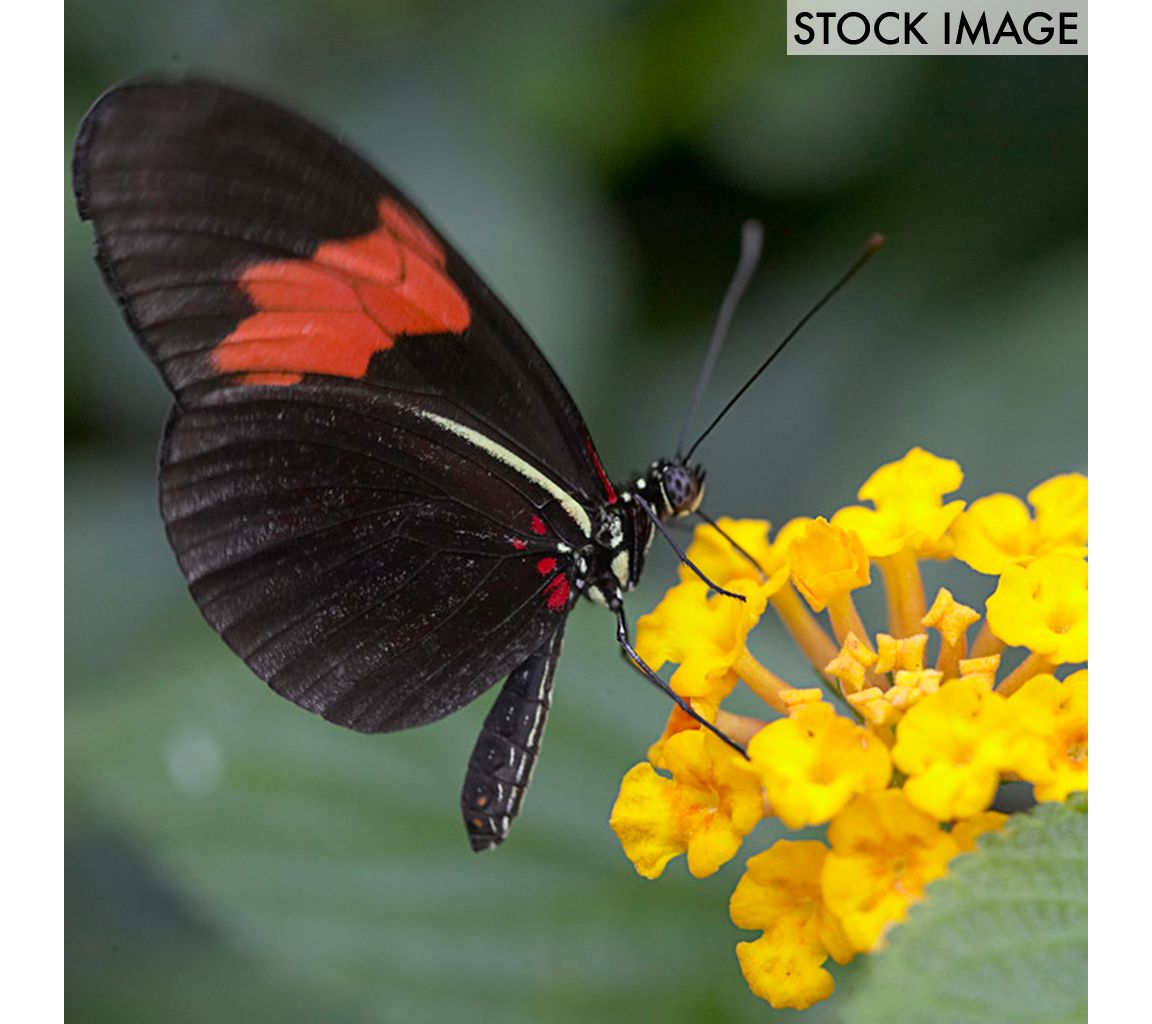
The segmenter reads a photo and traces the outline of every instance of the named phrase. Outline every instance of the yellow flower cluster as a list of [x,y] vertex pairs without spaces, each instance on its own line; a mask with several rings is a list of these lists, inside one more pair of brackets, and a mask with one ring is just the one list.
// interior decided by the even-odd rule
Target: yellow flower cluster
[[[729,903],[734,924],[763,934],[736,946],[740,966],[752,991],[775,1006],[802,1009],[832,994],[834,980],[824,964],[882,948],[885,933],[983,832],[1000,827],[1006,816],[989,809],[1003,780],[1026,780],[1042,802],[1087,789],[1087,668],[1087,586],[1087,479],[1079,474],[1058,475],[1027,495],[1035,515],[1016,497],[999,493],[975,501],[945,500],[964,480],[959,464],[914,447],[904,458],[879,468],[857,492],[862,503],[825,518],[793,520],[770,539],[768,522],[724,519],[698,529],[687,556],[718,584],[745,595],[744,603],[713,593],[687,570],[655,610],[638,621],[637,650],[652,666],[677,665],[670,683],[705,718],[748,747],[747,760],[677,709],[648,758],[625,774],[610,823],[639,874],[654,879],[682,852],[694,877],[707,877],[733,858],[761,820],[774,818],[789,830],[826,825],[825,839],[780,840],[750,858]],[[770,607],[813,665],[818,685],[799,689],[766,668],[748,650],[748,637]],[[943,588],[927,603],[920,563],[953,558],[999,581],[982,614]],[[852,593],[871,584],[874,574],[883,582],[888,632],[868,633]],[[768,720],[734,714],[722,706],[741,681],[769,707]],[[1006,654],[1016,667],[1001,671]]]

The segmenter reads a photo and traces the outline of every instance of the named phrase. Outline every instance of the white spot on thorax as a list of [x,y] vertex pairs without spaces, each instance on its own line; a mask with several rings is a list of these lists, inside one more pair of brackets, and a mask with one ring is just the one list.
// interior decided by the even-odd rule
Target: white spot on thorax
[[623,542],[623,526],[622,519],[618,516],[613,516],[609,523],[609,547],[613,549],[620,547]]
[[630,557],[626,551],[621,551],[612,558],[610,566],[612,572],[622,587],[627,585],[630,575]]

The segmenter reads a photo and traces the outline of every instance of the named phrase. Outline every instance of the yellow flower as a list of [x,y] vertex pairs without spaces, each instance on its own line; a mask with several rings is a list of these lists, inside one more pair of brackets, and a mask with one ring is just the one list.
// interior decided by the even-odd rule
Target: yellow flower
[[[664,731],[659,739],[648,748],[647,755],[648,759],[654,767],[662,769],[666,767],[663,756],[663,746],[671,736],[684,731],[701,729],[699,722],[674,703],[669,712]],[[720,702],[701,699],[690,699],[689,703],[695,712],[708,721],[714,723],[717,716]]]
[[963,481],[963,471],[955,461],[938,457],[915,446],[900,460],[884,465],[874,472],[860,489],[857,496],[862,501],[871,501],[876,507],[850,506],[837,512],[832,521],[835,525],[854,532],[860,537],[869,556],[880,559],[909,548],[917,557],[947,558],[951,545],[948,530],[965,505],[963,501],[942,502],[944,495],[957,489]]
[[981,678],[952,679],[933,693],[925,695],[902,717],[891,757],[898,768],[908,776],[904,789],[910,802],[939,821],[968,817],[987,808],[994,798],[1006,760],[1005,745],[1010,724],[1006,698],[990,690]]
[[975,501],[957,519],[952,528],[952,534],[955,541],[954,555],[980,573],[998,574],[1008,565],[1024,563],[1030,559],[1036,546],[1035,527],[1024,502],[1013,495],[997,493]]
[[[1035,487],[1028,495],[1028,499],[1035,509],[1037,530],[1054,551],[1063,548],[1084,549],[1088,542],[1088,479],[1083,474],[1071,473],[1056,476]],[[1087,554],[1086,550],[1076,550],[1076,554]]]
[[738,852],[744,836],[751,832],[763,815],[763,802],[759,778],[742,757],[708,731],[697,729],[675,733],[663,743],[663,761],[672,778],[663,777],[646,761],[634,766],[625,776],[609,822],[638,873],[647,878],[657,878],[672,858],[687,850],[689,871],[696,877],[708,877]]
[[936,666],[944,675],[952,677],[959,675],[959,665],[966,655],[968,648],[967,634],[970,627],[980,620],[981,616],[976,610],[956,601],[951,592],[946,588],[940,587],[934,602],[920,621],[921,625],[935,629],[941,634],[941,644]]
[[[768,542],[769,522],[762,520],[721,517],[717,522],[718,526],[747,553],[752,556],[767,575],[767,580],[762,579],[757,567],[736,549],[728,539],[709,524],[701,525],[695,531],[693,541],[685,554],[707,577],[726,588],[733,580],[741,579],[767,587],[771,595],[788,581],[788,568],[785,556],[788,546],[809,520],[794,519],[782,528],[773,542]],[[683,564],[680,568],[680,578],[685,581],[696,579],[695,574]]]
[[1054,664],[1084,662],[1088,655],[1088,566],[1083,559],[1065,554],[1054,553],[1039,557],[1026,566],[1009,566],[1004,571],[995,592],[987,601],[987,621],[992,632],[1005,643],[1026,647]]
[[[837,658],[826,668],[840,680],[847,700],[867,723],[877,728],[894,724],[920,697],[938,689],[942,678],[941,671],[922,667],[928,636],[921,633],[899,639],[880,632],[876,637],[878,653],[873,653],[852,635]],[[880,686],[863,686],[867,669],[875,676],[891,676],[892,684],[885,689]]]
[[874,668],[877,673],[887,674],[904,670],[918,671],[924,668],[923,660],[928,638],[927,634],[921,633],[902,638],[896,638],[884,633],[878,633],[876,638],[878,658]]
[[737,943],[736,950],[741,970],[753,994],[769,1002],[774,1009],[805,1009],[831,995],[834,989],[833,976],[822,966],[828,954],[818,945],[807,939],[811,929],[800,922],[787,921],[758,939]]
[[1009,707],[1026,736],[1012,766],[1024,779],[1033,783],[1036,798],[1041,801],[1063,801],[1071,792],[1088,790],[1088,670],[1080,670],[1061,682],[1049,674],[1035,675],[1009,698]]
[[744,975],[752,991],[776,1008],[803,1009],[829,996],[834,988],[832,976],[822,966],[829,956],[845,964],[854,953],[838,921],[824,905],[820,881],[827,848],[822,842],[779,840],[768,850],[753,857],[730,899],[730,916],[739,928],[763,930],[761,938],[737,944],[737,955]]
[[670,680],[673,690],[685,697],[716,702],[729,694],[739,678],[735,666],[745,652],[747,634],[758,622],[766,607],[767,596],[763,588],[752,582],[737,579],[729,582],[729,589],[744,595],[746,600],[741,602],[723,595],[708,596],[708,586],[697,578],[672,587],[654,611],[638,620],[636,649],[647,663],[657,670],[668,661],[679,665]]
[[885,694],[888,701],[896,711],[903,712],[910,708],[925,695],[937,692],[943,679],[941,671],[930,669],[900,670],[894,673],[894,683]]
[[945,874],[948,862],[960,849],[955,839],[939,827],[936,821],[913,806],[901,789],[892,789],[858,796],[829,824],[828,837],[831,848],[822,871],[822,889],[827,906],[840,921],[854,949],[863,952],[875,948],[887,927],[906,918],[908,905],[920,896],[927,883]]
[[971,817],[963,819],[955,823],[951,830],[950,834],[957,844],[960,852],[970,852],[975,848],[978,838],[987,832],[997,830],[1008,820],[1009,815],[993,811],[985,811]]
[[[970,506],[949,496],[964,480],[959,464],[913,447],[904,458],[879,468],[858,492],[861,502],[831,517],[793,520],[771,541],[767,521],[725,519],[698,529],[688,555],[711,578],[750,597],[745,605],[714,596],[688,572],[638,628],[638,648],[650,664],[677,664],[671,683],[704,718],[749,750],[747,761],[675,708],[646,762],[625,775],[611,822],[638,873],[655,879],[673,857],[685,852],[692,875],[708,876],[733,857],[761,817],[774,816],[788,829],[827,825],[827,842],[780,840],[750,861],[730,901],[732,921],[762,934],[736,946],[741,969],[753,993],[777,1007],[805,1008],[833,993],[829,957],[843,963],[883,945],[885,935],[951,862],[1008,819],[988,809],[1005,779],[1031,781],[1039,800],[1058,800],[1087,787],[1087,672],[1076,672],[1062,683],[1048,672],[1087,659],[1087,479],[1076,473],[1055,477],[1034,488],[1025,502],[994,494]],[[953,555],[1001,578],[983,614],[940,587],[929,607],[922,562]],[[747,637],[769,606],[821,681],[781,678],[748,651]],[[888,615],[880,633],[865,625],[854,595],[876,577],[881,585],[860,604],[871,614],[882,599]],[[730,705],[728,698],[737,680],[781,718]],[[1005,674],[1000,671],[1002,654],[1008,646],[1027,648]],[[823,699],[831,689],[847,709]]]
[[788,709],[790,715],[794,715],[800,708],[813,704],[817,704],[823,701],[823,690],[819,687],[811,687],[809,688],[794,688],[784,691],[781,696]]
[[995,682],[996,673],[999,667],[1001,655],[993,654],[977,658],[961,659],[958,664],[958,668],[961,678],[979,679],[986,688],[992,688]]
[[1037,514],[1033,520],[1024,502],[1012,495],[994,494],[975,502],[957,519],[952,528],[956,556],[980,573],[998,574],[1010,565],[1026,563],[1043,554],[1060,552],[1078,557],[1086,555],[1088,521],[1087,478],[1080,474],[1066,474],[1050,479],[1036,487],[1027,495]]
[[981,618],[980,614],[974,609],[958,602],[947,588],[940,587],[934,602],[922,621],[923,625],[937,630],[941,635],[945,643],[953,647],[958,646],[970,627]]
[[906,711],[927,694],[935,693],[939,688],[943,675],[937,670],[923,669],[918,671],[910,670],[899,670],[894,675],[894,684],[886,690],[876,687],[870,687],[855,693],[847,694],[846,699],[861,715],[867,723],[875,727],[893,725],[898,722]]
[[899,719],[901,712],[895,708],[889,700],[886,692],[878,687],[872,686],[846,695],[847,701],[860,715],[867,724],[876,728],[880,728],[894,724]]
[[868,585],[870,578],[868,557],[860,540],[855,534],[833,525],[821,517],[808,523],[801,534],[793,540],[788,550],[788,555],[793,581],[815,611],[821,611],[838,597],[848,594],[851,590]]
[[877,736],[836,713],[828,703],[814,703],[799,707],[790,718],[774,721],[755,735],[748,747],[749,756],[763,778],[766,795],[774,813],[791,829],[826,822],[846,805],[853,795],[885,788],[891,778],[891,764],[887,748]]
[[869,670],[874,666],[877,660],[877,654],[853,632],[849,632],[837,656],[825,666],[825,671],[838,680],[844,693],[850,695],[864,689],[867,683]]

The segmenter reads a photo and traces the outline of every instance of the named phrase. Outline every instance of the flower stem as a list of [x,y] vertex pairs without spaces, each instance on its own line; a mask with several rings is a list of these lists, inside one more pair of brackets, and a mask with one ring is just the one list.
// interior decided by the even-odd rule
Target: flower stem
[[1049,672],[1054,667],[1051,661],[1044,655],[1033,652],[995,688],[998,692],[1005,696],[1009,696],[1018,690],[1023,684],[1036,675],[1045,672]]
[[791,584],[786,584],[770,598],[771,604],[796,644],[813,665],[819,674],[826,679],[832,678],[825,672],[825,666],[837,656],[838,648]]
[[956,644],[950,644],[945,637],[941,635],[941,645],[935,666],[945,679],[956,678],[959,674],[959,662],[967,657],[967,636],[962,634]]
[[789,708],[783,697],[783,691],[795,689],[762,665],[745,649],[733,666],[740,677],[752,691],[774,709],[783,714],[788,714]]
[[911,549],[905,548],[892,555],[877,560],[884,581],[887,600],[890,632],[895,638],[903,638],[921,631],[921,621],[926,611],[926,602],[923,582],[916,556]]
[[972,646],[970,657],[979,658],[1002,653],[1006,645],[992,633],[986,619]]
[[828,605],[828,611],[835,637],[842,646],[850,633],[854,633],[859,640],[870,649],[869,636],[849,591],[832,599]]
[[717,713],[715,724],[728,736],[740,743],[746,745],[756,733],[760,731],[767,723],[760,719],[736,714],[720,709]]

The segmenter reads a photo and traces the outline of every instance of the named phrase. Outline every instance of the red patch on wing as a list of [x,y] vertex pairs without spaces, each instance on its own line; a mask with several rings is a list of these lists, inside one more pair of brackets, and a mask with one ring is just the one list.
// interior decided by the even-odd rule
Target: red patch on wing
[[617,494],[602,465],[591,438],[586,436],[585,441],[585,446],[597,473],[604,488],[608,504],[616,504],[618,499]]
[[252,372],[245,374],[241,377],[241,383],[256,385],[260,384],[271,385],[288,385],[298,383],[302,378],[302,374],[297,373],[265,372]]
[[217,371],[244,373],[244,383],[293,384],[306,372],[356,378],[363,377],[375,352],[392,348],[398,336],[464,332],[471,322],[468,302],[445,271],[446,259],[443,248],[425,225],[393,200],[385,198],[377,205],[381,226],[365,236],[321,244],[310,260],[278,260],[255,264],[244,271],[239,280],[256,307],[211,353]]
[[[552,610],[562,610],[566,608],[570,595],[570,585],[566,576],[561,572],[549,581],[544,591],[547,607]],[[547,576],[555,572],[558,563],[556,557],[543,557],[536,562],[536,571],[543,576]]]
[[517,550],[525,550],[527,547],[527,542],[519,538],[513,538],[511,544]]
[[562,574],[551,581],[546,590],[547,597],[546,602],[548,608],[554,610],[562,610],[566,607],[570,594],[570,588],[567,577]]
[[531,528],[533,532],[539,535],[543,535],[547,533],[547,527],[541,518],[537,515],[533,515],[531,521]]

